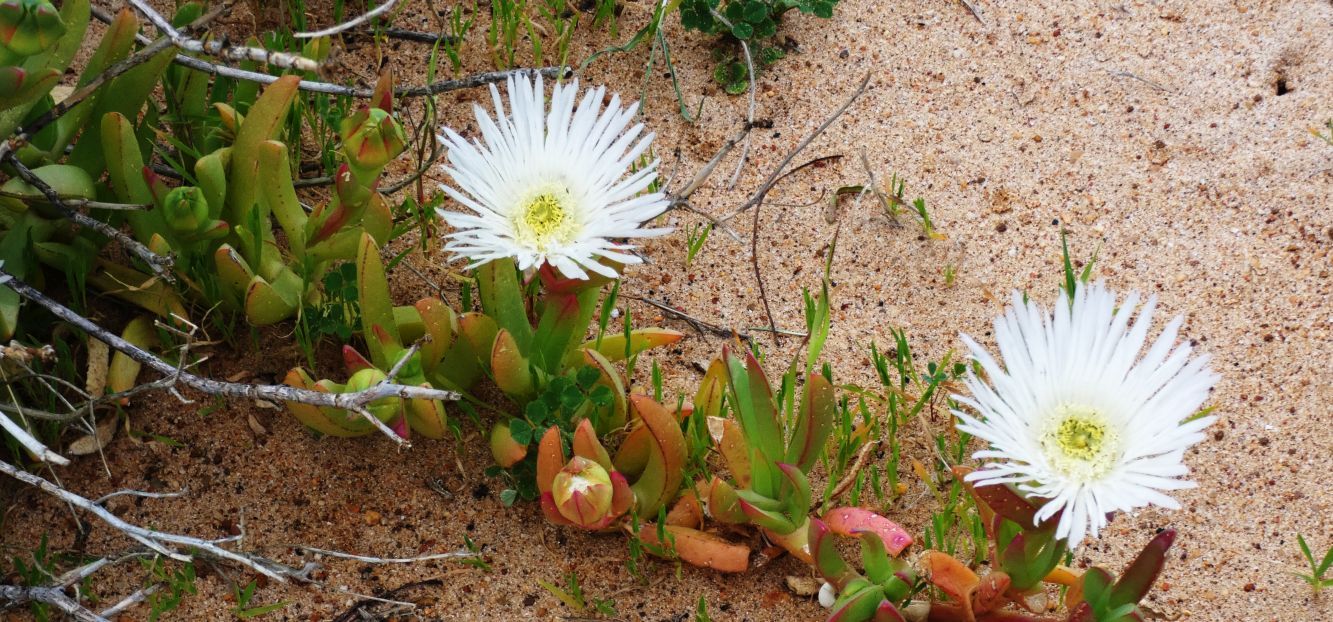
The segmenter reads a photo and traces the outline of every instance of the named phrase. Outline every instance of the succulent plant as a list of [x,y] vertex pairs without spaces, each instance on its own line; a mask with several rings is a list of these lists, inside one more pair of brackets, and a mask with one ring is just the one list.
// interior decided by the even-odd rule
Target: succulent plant
[[898,608],[912,592],[916,582],[916,574],[910,563],[891,554],[880,534],[870,530],[858,531],[865,576],[853,569],[839,555],[834,544],[835,532],[822,520],[812,519],[810,529],[810,542],[816,570],[831,585],[838,595],[831,609],[830,622],[902,622],[904,619]]
[[[464,388],[476,377],[477,362],[472,346],[472,339],[484,340],[495,332],[483,323],[469,322],[463,327],[452,310],[437,299],[425,299],[413,307],[392,307],[378,244],[369,234],[362,233],[356,259],[363,335],[370,355],[368,359],[350,346],[343,346],[344,361],[351,378],[345,386],[328,380],[315,381],[301,367],[290,370],[284,382],[292,386],[335,393],[359,391],[371,386],[367,379],[384,380],[389,371],[398,368],[395,382],[412,386]],[[445,406],[442,401],[417,398],[405,400],[375,402],[371,411],[403,437],[407,437],[409,428],[429,438],[442,438],[447,431]],[[299,420],[317,431],[334,436],[359,436],[372,432],[369,423],[355,413],[288,402],[288,408]],[[416,340],[429,334],[415,353],[403,344],[407,340]]]
[[[676,496],[683,481],[683,469],[686,458],[685,440],[677,420],[667,409],[647,396],[633,395],[628,398],[635,425],[647,431],[648,442],[641,460],[621,449],[614,462],[598,437],[591,420],[586,418],[579,421],[572,436],[573,457],[566,460],[559,426],[550,426],[543,435],[537,452],[536,475],[543,514],[553,523],[593,530],[606,529],[633,509],[638,516],[654,516]],[[628,466],[631,470],[628,475],[618,466]]]
[[37,54],[51,47],[66,31],[66,26],[55,6],[46,0],[7,0],[0,3],[0,49],[12,56],[0,60],[12,60]]
[[1099,567],[1094,567],[1085,572],[1078,589],[1070,589],[1066,596],[1066,605],[1070,612],[1067,622],[1143,622],[1144,616],[1138,605],[1151,589],[1165,562],[1167,552],[1174,542],[1177,533],[1172,529],[1166,529],[1157,534],[1126,568],[1118,579]]
[[[483,316],[494,320],[495,334],[482,365],[500,390],[518,406],[520,415],[496,423],[491,435],[493,453],[498,465],[508,468],[524,458],[527,445],[537,439],[535,432],[557,422],[567,430],[586,418],[600,437],[629,423],[626,383],[614,364],[654,347],[676,343],[684,334],[663,328],[642,328],[585,342],[584,336],[601,299],[601,290],[607,279],[582,280],[565,278],[549,265],[542,266],[533,276],[540,286],[540,297],[531,301],[512,259],[497,259],[477,267],[476,276]],[[635,456],[647,455],[633,448],[646,446],[645,431],[632,430],[623,445]]]
[[26,116],[34,104],[54,87],[79,48],[89,19],[90,11],[88,0],[73,0],[63,3],[59,11],[48,0],[6,0],[0,3],[0,88],[0,119],[0,135],[8,136]]
[[[392,213],[383,198],[374,190],[384,165],[404,149],[403,130],[388,108],[362,109],[343,124],[343,152],[347,160],[335,174],[334,197],[307,215],[296,198],[285,144],[269,139],[283,119],[296,89],[297,78],[289,75],[265,90],[242,121],[238,116],[232,122],[239,125],[231,151],[226,190],[227,203],[226,218],[235,232],[213,255],[219,272],[239,300],[250,324],[265,326],[291,317],[305,304],[319,300],[318,282],[334,262],[355,258],[363,233],[367,233],[380,245],[387,241],[392,228]],[[269,220],[271,214],[287,236],[288,258],[279,251]],[[391,93],[393,79],[386,71],[377,88]],[[390,107],[392,98],[382,97],[377,105]],[[369,109],[379,121],[371,126]]]
[[805,473],[819,460],[831,431],[834,408],[834,394],[830,381],[819,373],[807,376],[793,428],[784,432],[777,400],[760,365],[750,352],[743,360],[725,347],[721,356],[712,362],[696,398],[696,406],[715,418],[720,414],[724,382],[728,403],[737,418],[724,420],[719,448],[732,474],[731,482],[715,477],[708,485],[708,509],[711,516],[724,523],[756,525],[765,529],[770,538],[804,561],[812,561],[808,540],[809,513],[812,493]]

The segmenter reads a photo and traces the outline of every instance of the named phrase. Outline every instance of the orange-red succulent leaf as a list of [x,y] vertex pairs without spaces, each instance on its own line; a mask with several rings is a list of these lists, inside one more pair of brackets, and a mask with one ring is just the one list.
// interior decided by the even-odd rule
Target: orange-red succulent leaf
[[539,443],[536,468],[537,474],[537,482],[540,493],[550,493],[556,474],[564,467],[565,459],[560,437],[559,429],[555,426],[551,426],[545,433]]
[[647,522],[641,526],[639,533],[640,539],[650,545],[650,549],[660,547],[669,555],[696,566],[722,572],[735,573],[747,571],[750,552],[748,547],[733,543],[713,534],[685,527],[664,524],[663,528],[670,537],[672,543],[663,543],[658,538],[656,525]]
[[973,595],[981,584],[980,577],[960,561],[945,553],[931,550],[922,554],[920,561],[930,583],[937,587],[962,607],[969,619],[973,618]]

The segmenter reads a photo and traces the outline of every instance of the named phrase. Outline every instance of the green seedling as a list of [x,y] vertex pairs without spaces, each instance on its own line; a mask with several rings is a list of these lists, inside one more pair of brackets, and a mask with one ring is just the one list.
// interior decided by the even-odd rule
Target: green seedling
[[290,601],[281,601],[265,605],[250,606],[250,602],[253,598],[257,585],[256,581],[251,581],[243,587],[238,586],[234,593],[236,605],[233,609],[233,614],[239,619],[243,620],[260,617],[283,609],[289,605]]
[[576,573],[570,572],[565,575],[564,586],[558,586],[552,583],[539,579],[538,583],[549,593],[578,614],[594,613],[606,616],[617,616],[614,600],[591,597],[586,594],[580,584]]
[[685,260],[685,264],[687,269],[702,249],[708,238],[712,230],[713,226],[710,222],[709,224],[696,224],[687,229],[687,254]]
[[1323,588],[1333,586],[1333,577],[1326,577],[1327,572],[1333,565],[1333,547],[1330,547],[1319,561],[1316,560],[1303,535],[1298,534],[1297,538],[1300,549],[1310,568],[1310,574],[1297,573],[1296,576],[1308,584],[1317,597]]

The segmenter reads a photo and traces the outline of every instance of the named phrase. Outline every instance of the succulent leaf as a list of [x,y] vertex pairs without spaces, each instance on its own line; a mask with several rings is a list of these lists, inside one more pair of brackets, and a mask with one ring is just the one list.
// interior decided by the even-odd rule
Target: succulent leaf
[[865,532],[874,533],[882,539],[886,552],[895,557],[912,544],[912,537],[905,529],[887,518],[868,510],[852,507],[841,507],[832,509],[824,515],[823,519],[834,533],[847,537],[856,537]]
[[749,567],[749,548],[726,540],[718,536],[702,531],[669,524],[661,526],[671,541],[665,543],[660,540],[657,533],[658,527],[650,523],[644,523],[638,533],[640,540],[650,545],[649,551],[662,550],[669,556],[673,556],[695,566],[726,573],[745,572]]
[[666,408],[646,396],[634,395],[630,398],[631,408],[649,431],[651,440],[649,457],[643,472],[632,487],[636,501],[636,508],[639,516],[652,516],[675,496],[681,485],[688,454],[681,428],[673,415]]
[[836,399],[831,383],[822,374],[810,374],[806,379],[797,419],[787,451],[786,460],[795,465],[802,471],[809,471],[821,456],[833,427]]
[[508,422],[497,422],[492,428],[489,438],[489,443],[492,455],[498,465],[504,468],[509,468],[523,460],[527,454],[527,445],[518,443],[513,437]]

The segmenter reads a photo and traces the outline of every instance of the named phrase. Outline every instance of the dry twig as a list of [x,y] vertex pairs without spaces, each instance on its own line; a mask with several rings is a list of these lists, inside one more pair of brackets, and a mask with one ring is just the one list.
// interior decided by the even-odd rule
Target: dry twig
[[346,393],[326,393],[287,386],[250,384],[220,381],[186,372],[181,366],[174,366],[67,308],[19,279],[0,268],[0,283],[8,286],[21,296],[45,308],[58,317],[143,365],[163,375],[166,390],[174,390],[177,385],[184,385],[206,394],[278,402],[292,402],[336,408],[356,412],[368,420],[403,448],[410,447],[410,443],[391,431],[367,410],[370,404],[388,398],[440,400],[453,401],[461,399],[461,395],[456,392],[423,387],[408,386],[385,381],[361,391]]

